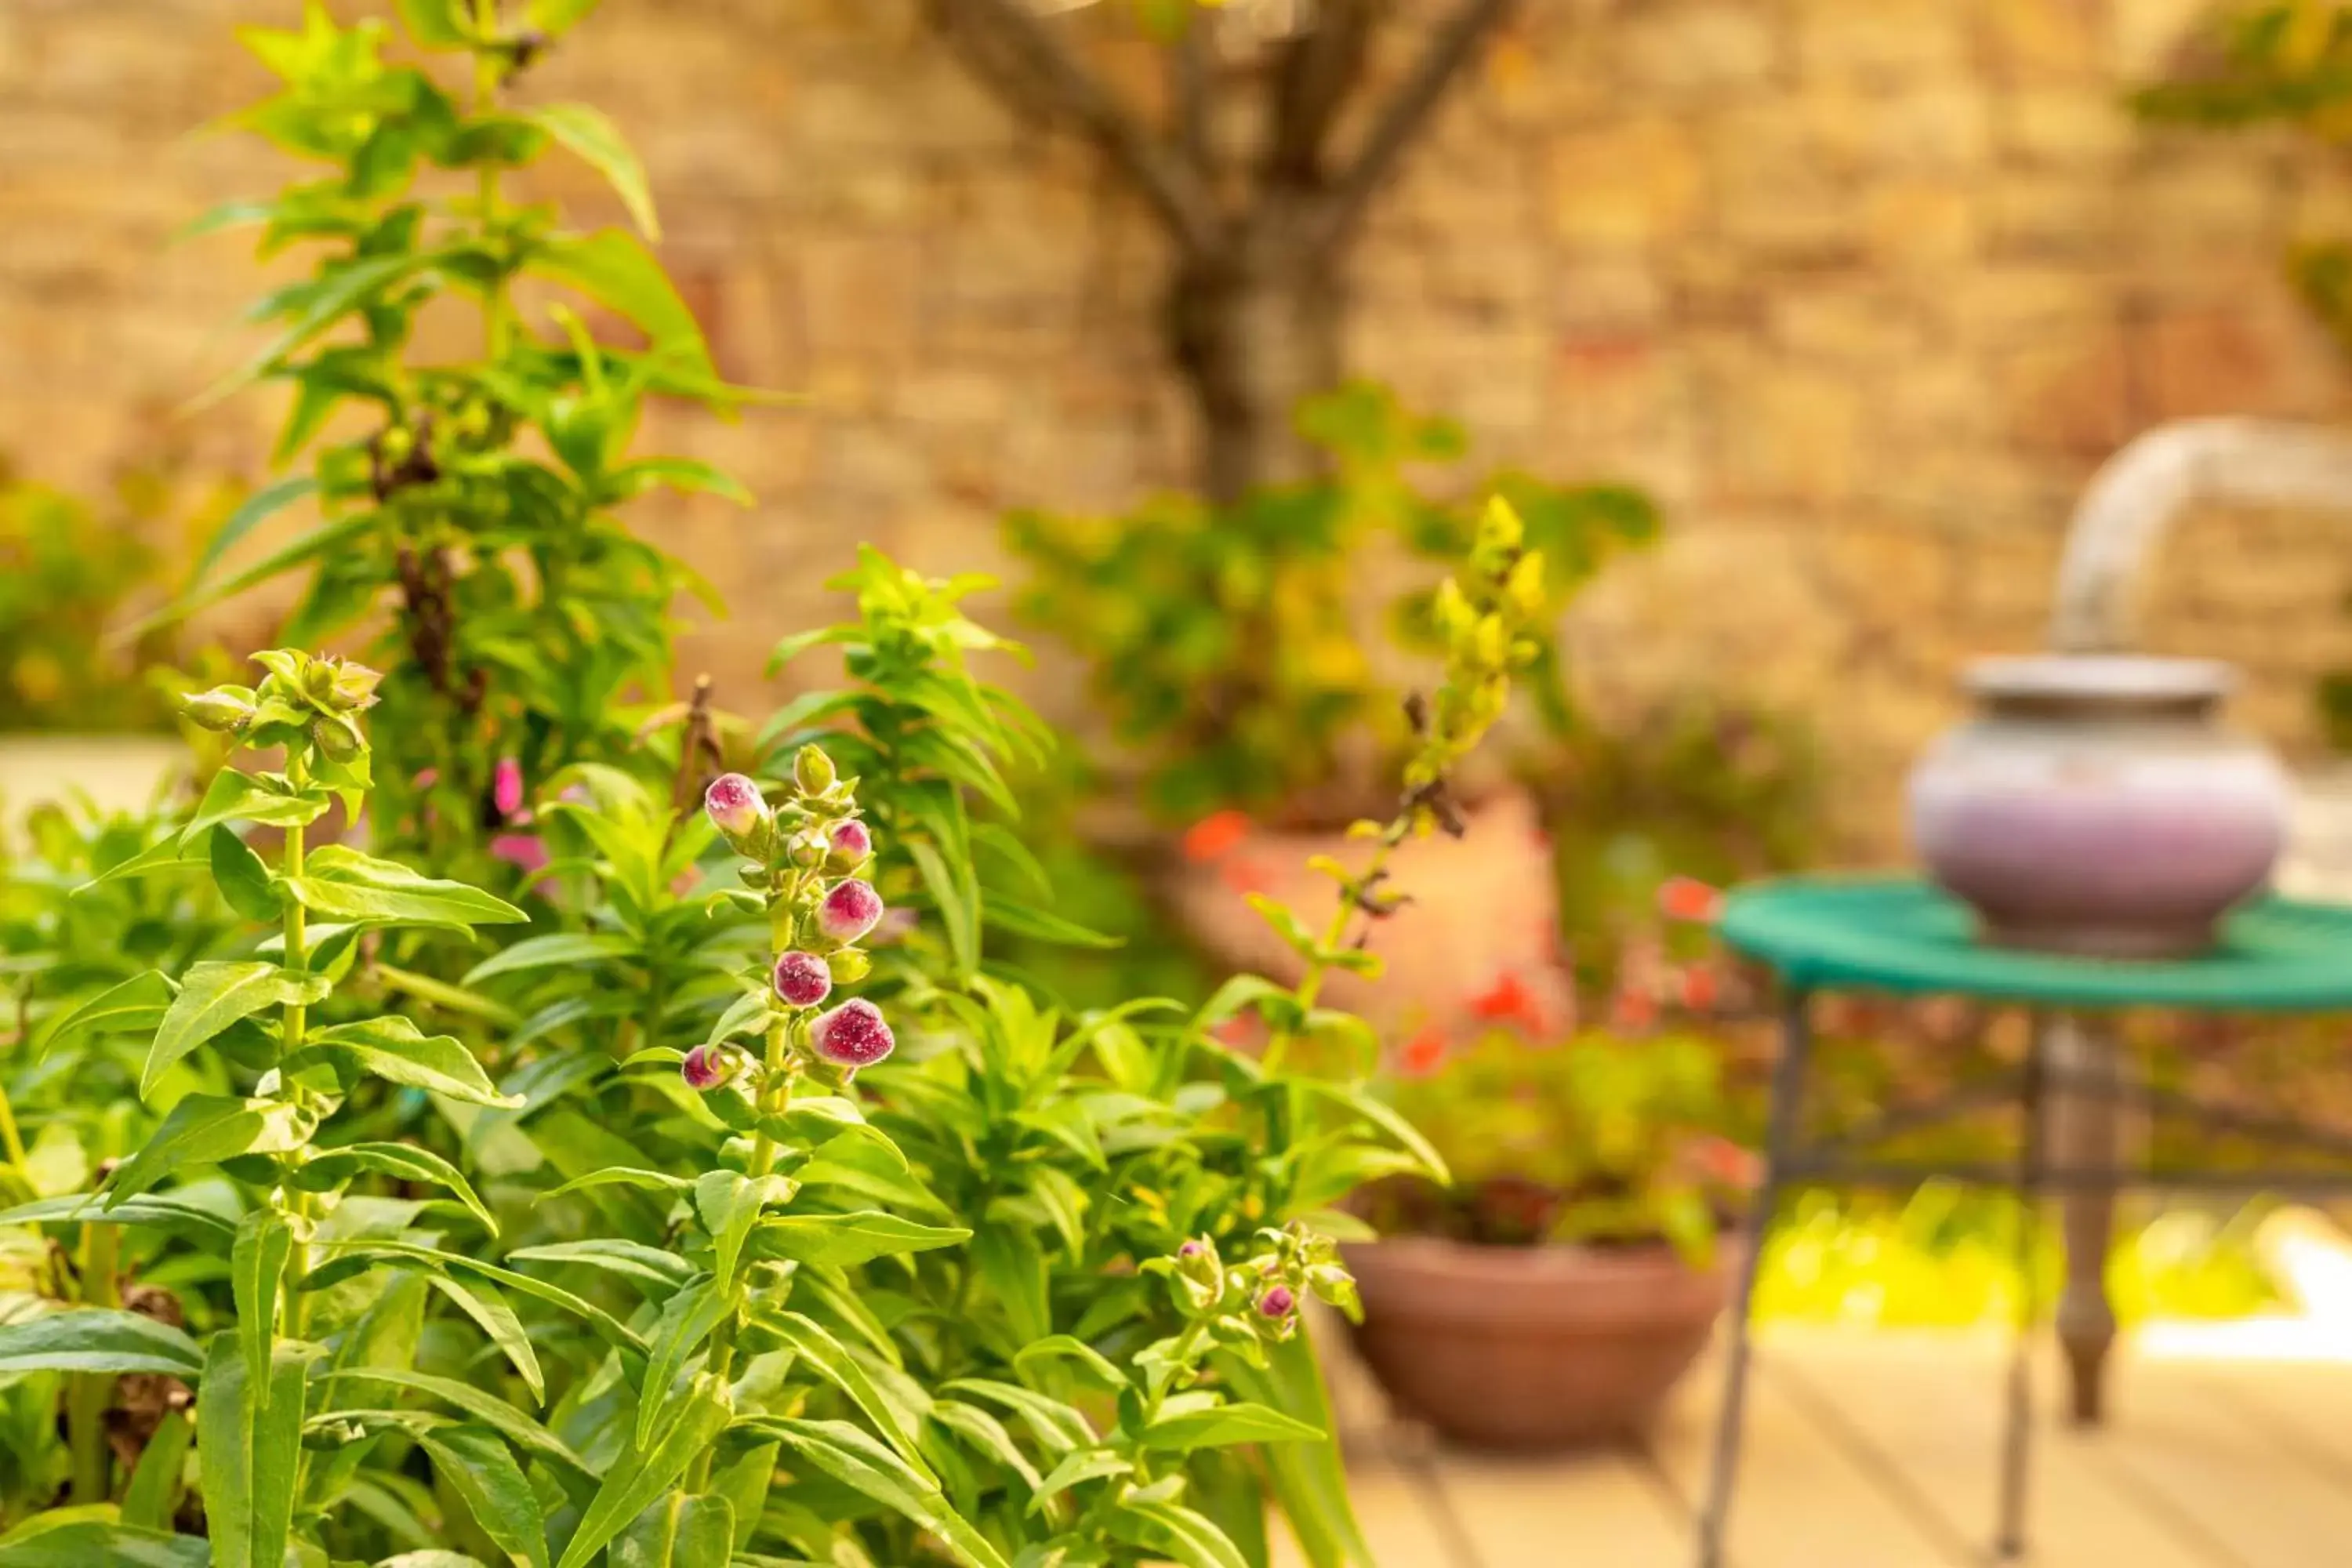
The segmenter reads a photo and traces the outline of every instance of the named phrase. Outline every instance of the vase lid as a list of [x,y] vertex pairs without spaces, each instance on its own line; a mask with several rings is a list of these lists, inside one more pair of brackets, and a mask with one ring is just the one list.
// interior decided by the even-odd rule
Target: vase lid
[[1978,698],[1999,700],[2105,701],[2165,704],[2213,701],[2228,695],[2237,684],[2236,668],[2220,660],[2121,654],[2075,655],[2050,654],[1991,658],[1973,663],[1963,677],[1967,689]]

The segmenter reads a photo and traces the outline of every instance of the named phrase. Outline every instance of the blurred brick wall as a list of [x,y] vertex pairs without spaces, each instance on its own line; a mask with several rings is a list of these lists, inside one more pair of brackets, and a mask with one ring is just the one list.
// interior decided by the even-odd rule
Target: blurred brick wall
[[[2352,224],[2352,189],[2283,138],[2208,139],[2140,130],[2118,108],[2122,89],[2161,67],[2202,0],[1527,0],[1526,21],[1485,80],[1454,103],[1372,220],[1356,263],[1355,366],[1469,420],[1485,455],[1562,475],[1608,471],[1651,485],[1669,509],[1673,542],[1596,591],[1575,627],[1586,673],[1611,704],[1701,680],[1810,710],[1843,769],[1839,811],[1862,842],[1884,842],[1904,763],[1952,714],[1951,677],[1969,653],[2036,643],[2070,499],[2103,455],[2154,420],[2216,411],[2332,416],[2352,382],[2277,279],[2289,236]],[[814,395],[814,408],[726,424],[668,414],[646,438],[733,467],[761,505],[650,504],[644,519],[719,581],[738,619],[692,649],[747,706],[766,644],[822,609],[816,583],[868,537],[936,572],[999,564],[992,518],[1008,505],[1107,508],[1183,478],[1187,417],[1154,338],[1157,236],[1085,152],[1016,126],[920,33],[911,0],[610,0],[581,40],[532,74],[530,95],[604,104],[644,151],[667,229],[664,252],[735,377]],[[187,132],[266,86],[228,34],[235,20],[289,21],[296,0],[0,0],[0,447],[42,476],[87,484],[159,437],[157,419],[235,350],[234,313],[260,280],[233,237],[166,248],[172,229],[214,201],[268,187],[279,167],[257,143]],[[2151,588],[2151,640],[2244,660],[2258,677],[2243,713],[2279,740],[2308,744],[2307,678],[2351,652],[2352,517],[2200,518],[2177,538]],[[255,475],[272,411],[264,395],[176,427],[199,464]],[[618,216],[587,175],[556,163],[541,186],[595,219]],[[1098,58],[1122,79],[1143,73],[1139,50],[1108,47]]]

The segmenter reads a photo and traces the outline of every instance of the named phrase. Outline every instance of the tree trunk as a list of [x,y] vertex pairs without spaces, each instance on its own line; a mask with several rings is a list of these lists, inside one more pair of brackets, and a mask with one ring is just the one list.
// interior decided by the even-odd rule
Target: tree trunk
[[1230,504],[1255,487],[1301,479],[1317,470],[1316,456],[1295,430],[1294,413],[1303,399],[1335,388],[1342,378],[1342,329],[1346,305],[1328,249],[1304,242],[1279,226],[1253,224],[1224,247],[1181,253],[1167,297],[1171,356],[1192,394],[1201,422],[1198,478],[1202,493],[1214,504]]

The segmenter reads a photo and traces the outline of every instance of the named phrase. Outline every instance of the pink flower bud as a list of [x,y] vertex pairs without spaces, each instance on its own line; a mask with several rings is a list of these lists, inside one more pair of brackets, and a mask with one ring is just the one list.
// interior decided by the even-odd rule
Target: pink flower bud
[[825,895],[817,912],[817,927],[827,939],[838,943],[853,942],[873,929],[884,915],[884,903],[872,887],[863,879],[848,879],[835,885]]
[[776,995],[790,1005],[806,1007],[823,1004],[833,988],[833,977],[825,959],[804,952],[795,951],[783,953],[776,961],[772,976]]
[[1186,1258],[1197,1258],[1204,1251],[1202,1243],[1196,1239],[1188,1239],[1181,1245],[1178,1250],[1179,1257]]
[[834,829],[831,838],[831,857],[835,863],[845,868],[855,866],[871,855],[873,848],[872,835],[862,822],[852,820],[841,823]]
[[495,766],[492,795],[493,804],[501,818],[512,817],[523,805],[525,789],[523,774],[520,762],[512,757],[500,758]]
[[499,834],[491,839],[488,847],[493,857],[530,873],[537,873],[550,863],[550,856],[542,838],[534,833]]
[[706,1044],[695,1047],[687,1055],[681,1066],[682,1076],[688,1086],[699,1092],[707,1092],[722,1085],[732,1076],[732,1066],[721,1049]]
[[706,793],[705,808],[711,820],[732,841],[754,833],[765,819],[768,811],[757,785],[746,776],[732,773],[721,775],[711,784]]
[[818,1016],[810,1028],[810,1039],[818,1055],[835,1065],[852,1068],[868,1067],[887,1058],[895,1047],[895,1039],[878,1007],[860,997],[848,1001]]
[[1287,1286],[1277,1284],[1268,1289],[1257,1299],[1256,1309],[1263,1317],[1276,1320],[1286,1319],[1296,1310],[1296,1299],[1294,1293]]

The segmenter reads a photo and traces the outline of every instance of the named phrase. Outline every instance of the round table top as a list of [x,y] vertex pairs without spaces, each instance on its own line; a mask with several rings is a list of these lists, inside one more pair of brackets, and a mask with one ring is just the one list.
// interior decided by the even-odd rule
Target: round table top
[[2090,1009],[2164,1006],[2209,1011],[2352,1012],[2352,908],[2270,898],[2249,903],[2225,919],[2216,948],[2194,958],[2157,961],[2104,960],[1996,948],[1977,941],[1974,918],[1963,904],[1915,876],[1795,877],[1750,884],[1728,895],[1717,930],[1729,947],[1774,969],[1791,987],[1968,995],[1983,999]]

